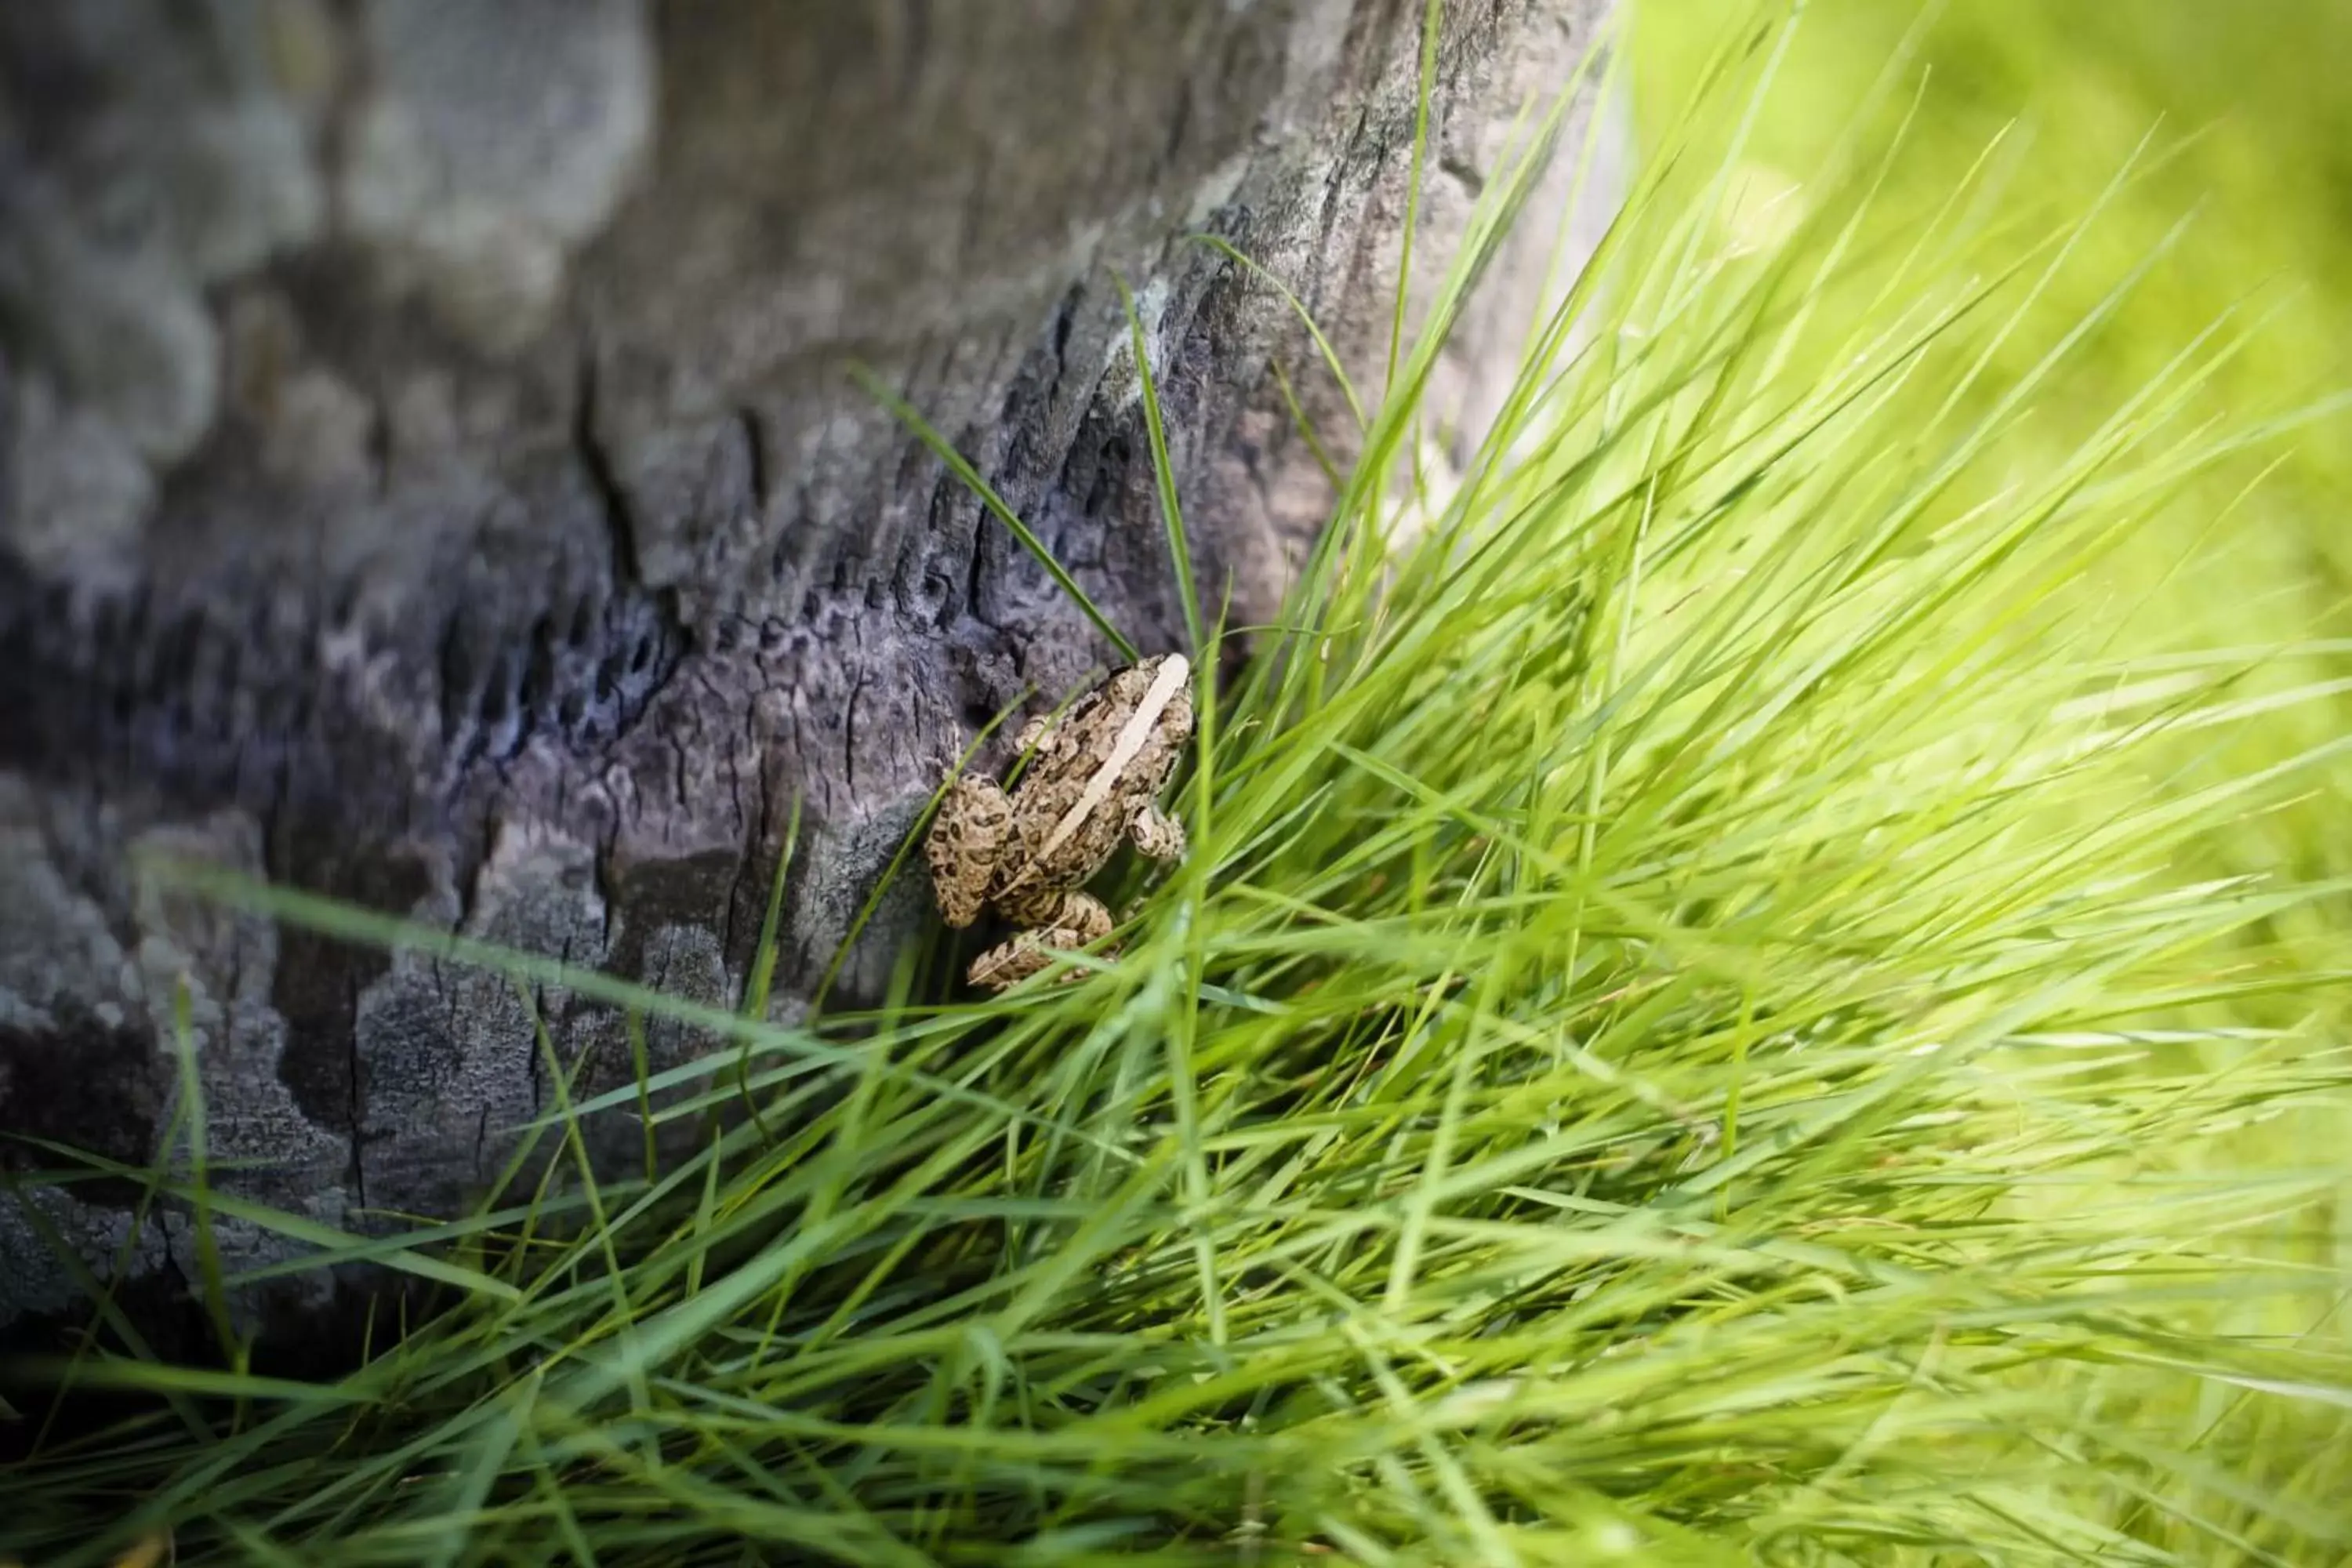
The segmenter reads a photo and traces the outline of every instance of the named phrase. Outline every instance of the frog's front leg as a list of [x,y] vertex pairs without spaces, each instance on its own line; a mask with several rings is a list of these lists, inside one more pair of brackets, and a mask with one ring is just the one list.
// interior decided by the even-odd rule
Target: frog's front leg
[[992,876],[1012,829],[1013,805],[1000,784],[985,775],[965,774],[955,781],[943,799],[924,844],[940,910],[950,927],[970,926],[982,909]]
[[1174,861],[1181,858],[1185,851],[1187,840],[1181,823],[1154,804],[1147,804],[1129,825],[1129,836],[1138,850],[1149,858],[1160,861]]
[[[1063,892],[1041,923],[980,954],[969,968],[968,978],[974,984],[1001,992],[1047,967],[1055,952],[1076,950],[1107,936],[1114,927],[1110,912],[1099,900],[1082,891]],[[1081,978],[1085,972],[1075,968],[1066,978]]]
[[1015,734],[1013,741],[1013,754],[1017,757],[1026,756],[1039,745],[1053,728],[1052,717],[1048,714],[1030,718]]

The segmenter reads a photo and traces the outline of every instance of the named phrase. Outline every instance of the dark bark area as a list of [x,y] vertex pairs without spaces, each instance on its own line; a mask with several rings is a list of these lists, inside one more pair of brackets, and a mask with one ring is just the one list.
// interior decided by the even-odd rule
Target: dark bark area
[[[800,1006],[939,777],[981,721],[1033,688],[1048,701],[1107,659],[1098,637],[994,521],[846,375],[863,362],[954,440],[1141,647],[1182,641],[1113,270],[1138,290],[1204,584],[1231,584],[1238,623],[1269,615],[1328,497],[1268,371],[1279,360],[1343,455],[1344,414],[1278,296],[1184,236],[1219,232],[1295,287],[1376,387],[1407,185],[1421,6],[1400,0],[1026,0],[1022,4],[386,0],[79,0],[0,10],[0,1129],[150,1162],[175,1097],[174,996],[184,987],[213,1156],[254,1199],[358,1230],[367,1209],[446,1213],[499,1168],[503,1130],[544,1109],[530,1014],[502,979],[341,944],[140,884],[130,854],[171,849],[723,1004],[740,987],[793,801],[803,809],[776,1007]],[[1521,103],[1564,82],[1605,0],[1464,0],[1446,7],[1420,276],[1433,277]],[[0,1322],[39,1328],[75,1310],[48,1230],[104,1268],[132,1235],[131,1183],[0,1197]],[[1474,416],[1541,295],[1566,171],[1487,291],[1444,390]],[[931,912],[919,877],[903,879],[844,973],[845,993],[869,993]],[[561,1052],[593,1051],[591,1089],[626,1077],[621,1022],[608,1008],[542,997]],[[139,1301],[168,1301],[185,1270],[184,1217],[159,1212],[128,1247]],[[267,1261],[283,1244],[224,1221],[227,1267]],[[251,1310],[300,1313],[331,1287],[307,1280]],[[656,1025],[656,1068],[702,1043]],[[0,1170],[47,1163],[11,1141]]]

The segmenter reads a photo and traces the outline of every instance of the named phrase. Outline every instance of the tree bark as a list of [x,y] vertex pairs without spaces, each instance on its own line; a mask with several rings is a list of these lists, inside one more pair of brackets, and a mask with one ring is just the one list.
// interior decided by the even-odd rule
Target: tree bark
[[[788,886],[777,1015],[800,1007],[937,781],[982,721],[1033,689],[1049,701],[1108,659],[1098,637],[999,524],[845,374],[864,363],[952,439],[1141,647],[1182,638],[1114,272],[1137,290],[1203,584],[1231,584],[1238,624],[1269,616],[1330,497],[1269,368],[1279,363],[1344,461],[1346,416],[1281,299],[1187,235],[1221,233],[1298,290],[1369,387],[1378,388],[1407,190],[1423,10],[1408,0],[1034,0],[991,5],[749,0],[78,0],[0,8],[0,1131],[69,1142],[141,1167],[157,1157],[176,1090],[175,997],[184,992],[212,1158],[250,1198],[353,1231],[374,1211],[449,1213],[498,1170],[506,1130],[544,1108],[531,1016],[499,978],[342,944],[140,883],[129,855],[159,847],[731,1006],[738,998],[793,802],[803,831]],[[1521,105],[1564,85],[1607,0],[1457,0],[1444,11],[1416,278],[1434,279]],[[54,1235],[157,1316],[184,1294],[187,1219],[121,1184],[0,1194],[0,1321],[37,1338],[79,1310]],[[1564,158],[1468,322],[1443,394],[1476,416],[1535,311],[1560,221],[1585,247],[1603,209],[1567,212]],[[920,877],[903,877],[849,959],[840,991],[871,994],[901,942],[934,918]],[[563,1058],[590,1049],[592,1090],[631,1070],[611,1009],[541,998]],[[298,1322],[334,1289],[307,1278],[240,1309]],[[229,1268],[275,1259],[286,1243],[215,1217]],[[703,1042],[656,1025],[655,1068],[695,1055]],[[0,1172],[53,1163],[11,1140]]]

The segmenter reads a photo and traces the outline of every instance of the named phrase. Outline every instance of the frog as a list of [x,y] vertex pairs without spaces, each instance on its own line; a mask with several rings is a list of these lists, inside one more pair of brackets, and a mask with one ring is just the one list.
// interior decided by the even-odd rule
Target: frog
[[1184,829],[1157,800],[1192,739],[1193,721],[1188,658],[1169,652],[1113,671],[1058,716],[1031,720],[1014,740],[1028,766],[1010,788],[984,773],[965,772],[950,781],[924,844],[940,911],[950,927],[963,929],[991,908],[1015,927],[1015,935],[974,958],[966,976],[974,986],[1002,992],[1049,966],[1054,952],[1084,947],[1108,936],[1115,925],[1108,907],[1083,889],[1125,841],[1153,861],[1173,863],[1186,852]]

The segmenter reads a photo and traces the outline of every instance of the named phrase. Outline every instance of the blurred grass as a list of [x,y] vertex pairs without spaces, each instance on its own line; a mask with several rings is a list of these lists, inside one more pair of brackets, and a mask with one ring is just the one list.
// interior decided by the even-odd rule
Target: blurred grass
[[[2179,345],[2216,324],[2242,339],[2165,426],[2177,435],[2299,409],[2315,411],[2251,474],[2238,468],[2191,477],[2142,523],[2135,547],[2105,559],[2074,587],[2084,617],[2115,622],[2115,647],[2273,649],[2239,685],[2248,693],[2338,689],[2277,708],[2222,738],[2200,733],[2172,748],[2170,789],[2252,774],[2352,731],[2352,421],[2340,405],[2352,378],[2352,9],[2341,0],[1808,0],[1745,144],[1733,210],[1752,224],[1784,226],[1812,200],[1802,174],[1820,166],[1855,106],[1906,42],[1914,51],[1870,135],[1904,143],[1863,223],[1856,247],[1901,247],[1966,184],[1971,219],[2017,237],[1989,254],[2014,255],[2051,226],[2099,205],[2101,211],[2018,334],[1990,357],[1979,407],[2032,371],[2052,328],[2084,317],[2114,280],[2145,265],[2145,276],[2053,374],[2013,434],[2008,468],[1986,488],[2051,464],[2163,368]],[[2176,851],[2184,876],[2265,875],[2322,884],[2352,879],[2352,763],[2317,769],[2291,803],[2218,819]],[[1778,18],[1744,0],[1635,0],[1633,57],[1637,140],[1648,153],[1667,140],[1710,51],[1729,30]],[[2352,1036],[2352,893],[2338,890],[2264,922],[2313,984],[2191,1012],[2200,1023],[2285,1025],[2322,1017],[2330,1038]],[[2346,1172],[2332,1219],[2332,1262],[2352,1268],[2352,1111],[2319,1107],[2250,1136],[2200,1145],[2209,1159],[2333,1157]],[[1861,319],[1880,305],[1864,279],[1813,301],[1828,318]]]
[[[2027,320],[2040,327],[2079,320],[2116,278],[2161,255],[2104,326],[2077,347],[2035,402],[2015,463],[2044,464],[2160,370],[2179,343],[2218,321],[2260,324],[2180,413],[2176,427],[2321,403],[2352,390],[2352,100],[2343,62],[2352,58],[2352,6],[2336,0],[2266,0],[2242,5],[2202,0],[1811,0],[1756,120],[1740,174],[1749,208],[1804,209],[1803,172],[1817,168],[1862,95],[1915,29],[1911,66],[1871,133],[1906,143],[1878,195],[1861,243],[1899,244],[1974,173],[1979,217],[2015,227],[2021,242],[2097,203],[2120,169],[2134,168]],[[2243,499],[2244,473],[2210,476],[2155,521],[2143,547],[2102,565],[2086,612],[2126,618],[2126,636],[2227,647],[2265,646],[2285,636],[2352,638],[2352,420],[2337,411],[2304,427]],[[1654,151],[1688,95],[1709,47],[1756,8],[1746,0],[1635,0],[1633,60],[1639,141]],[[2352,770],[2336,768],[2301,807],[2231,825],[2202,846],[2221,864],[2322,878],[2352,874]],[[2352,729],[2352,695],[2280,713],[2212,763],[2238,772]],[[2316,963],[2347,962],[2352,903],[2338,899],[2298,916]],[[2027,372],[2045,340],[2028,331],[1992,356],[1981,400]],[[2282,681],[2352,672],[2342,653],[2288,660],[2272,673]],[[1818,302],[1831,315],[1870,309],[1865,290],[1853,287]],[[2192,547],[2200,567],[2185,576],[2172,567]]]
[[[1928,7],[1906,0],[1811,0],[1749,142],[1750,171],[1761,184],[1793,183],[1819,163],[1853,105],[1909,30],[1925,20],[1911,76],[1927,83],[1906,156],[1881,195],[1876,225],[1897,232],[1935,206],[1997,136],[2008,133],[1996,185],[2005,216],[2072,213],[2088,205],[2151,132],[2163,161],[2113,205],[2045,306],[2051,318],[2074,318],[2111,277],[2154,250],[2181,218],[2193,215],[2193,229],[2069,368],[2068,385],[2113,393],[2145,383],[2184,333],[2252,299],[2277,311],[2271,327],[2211,389],[2216,406],[2263,407],[2352,385],[2352,94],[2345,90],[2342,61],[2352,58],[2352,8],[2334,0],[2266,0],[2246,7],[2190,0],[1966,0]],[[2352,494],[2352,447],[2341,425],[2300,447],[2266,492],[2263,512],[2305,547],[2273,558],[2339,634],[2352,628],[2352,530],[2343,526]],[[1710,45],[1751,6],[1743,0],[1636,0],[1633,50],[1639,136],[1654,146],[1681,104]],[[2063,426],[2063,404],[2046,411]]]
[[[1753,223],[1787,225],[1809,202],[1801,172],[1818,167],[1856,103],[1906,40],[1915,51],[1873,133],[1906,142],[1864,221],[1860,246],[1901,244],[1967,182],[1989,227],[2035,213],[2051,222],[2099,206],[2069,266],[2053,276],[2033,319],[2045,324],[2081,319],[2112,280],[2156,258],[2101,329],[2084,339],[2020,423],[2010,473],[2047,465],[2162,368],[2178,345],[2218,322],[2251,328],[2168,425],[2177,433],[2298,407],[2325,410],[2270,454],[2255,483],[2242,470],[2195,477],[2146,520],[2134,548],[2104,559],[2074,586],[2085,617],[2114,617],[2118,647],[2261,649],[2302,637],[2240,684],[2249,694],[2319,689],[2221,738],[2200,734],[2171,744],[2166,787],[2179,792],[2253,773],[2352,731],[2352,423],[2333,405],[2352,384],[2352,101],[2343,63],[2352,58],[2352,7],[2336,0],[2129,0],[1811,1],[1746,141],[1734,210]],[[2213,1131],[2148,1161],[2183,1170],[2335,1167],[2336,1189],[2298,1224],[2240,1237],[2250,1255],[2297,1260],[2338,1281],[2334,1310],[2239,1302],[2201,1319],[2218,1331],[2346,1336],[2342,1293],[2352,1268],[2352,1111],[2336,1100]],[[2295,798],[2271,810],[2221,815],[2174,851],[2183,877],[2271,876],[2324,884],[2352,879],[2352,766],[2339,761],[2311,774]],[[2339,1047],[2352,1033],[2352,894],[2339,890],[2263,922],[2253,933],[2305,980],[2179,1011],[2207,1026],[2300,1026],[2308,1039]],[[2149,1427],[2215,1441],[2234,1423],[2256,1469],[2352,1518],[2352,1479],[2326,1455],[2344,1442],[2340,1428],[2280,1409],[2229,1409],[2114,1378],[2099,1397],[2133,1405]],[[1636,0],[1637,137],[1647,151],[1667,140],[1709,48],[1756,9],[1736,0]],[[2032,369],[2043,338],[2028,331],[1992,354],[1979,405]],[[1865,317],[1876,303],[1860,281],[1814,302],[1828,316]],[[2174,1054],[2216,1075],[2235,1070],[2237,1047],[2206,1041]]]

